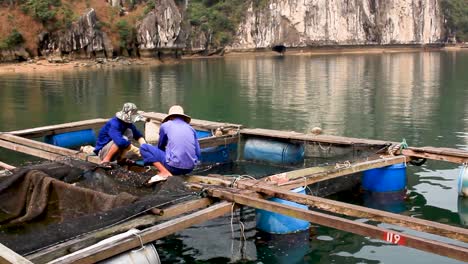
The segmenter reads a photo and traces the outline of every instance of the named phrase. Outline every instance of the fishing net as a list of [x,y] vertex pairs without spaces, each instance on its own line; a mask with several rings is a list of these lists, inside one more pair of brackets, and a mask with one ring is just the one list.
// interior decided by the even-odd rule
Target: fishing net
[[[118,168],[108,171],[103,170],[97,165],[85,162],[72,160],[65,162],[50,162],[28,166],[23,168],[14,170],[12,175],[0,179],[0,242],[20,254],[29,254],[48,246],[68,240],[79,235],[121,223],[148,212],[152,208],[163,208],[184,201],[196,198],[198,195],[185,188],[182,177],[171,177],[165,182],[149,187],[143,187],[144,180],[151,176],[142,173],[125,171],[125,168]],[[92,188],[106,183],[107,187]],[[122,190],[133,190],[132,195]],[[103,193],[102,189],[111,190]]]

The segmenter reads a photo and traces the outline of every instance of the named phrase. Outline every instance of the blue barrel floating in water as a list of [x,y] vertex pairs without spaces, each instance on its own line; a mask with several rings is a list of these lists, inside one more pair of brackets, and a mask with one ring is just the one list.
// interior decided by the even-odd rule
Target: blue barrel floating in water
[[365,191],[363,195],[364,206],[375,209],[382,210],[394,213],[400,213],[407,210],[406,209],[405,199],[406,195],[406,190],[400,190],[402,191],[388,192],[377,192]]
[[462,167],[458,177],[458,192],[460,196],[468,197],[468,165],[467,165],[462,166]]
[[304,145],[270,140],[256,139],[251,138],[246,141],[244,148],[244,159],[247,160],[265,161],[267,162],[281,164],[293,164],[303,162],[304,158]]
[[66,148],[76,148],[85,145],[95,145],[96,141],[96,137],[93,129],[82,130],[69,132],[53,135],[49,135],[45,137],[45,142],[49,144]]
[[363,172],[362,181],[362,185],[363,189],[373,192],[394,192],[404,190],[406,187],[406,165],[403,163],[369,170]]
[[[224,146],[210,147],[201,149],[201,163],[205,164],[214,163],[224,163],[229,161],[230,159],[230,152],[236,149],[237,149],[237,144],[231,144]],[[197,139],[211,137],[212,133],[209,131],[196,130]]]
[[460,218],[460,222],[463,226],[468,227],[468,198],[463,197],[459,196],[458,199],[458,213]]
[[[264,210],[258,209],[256,211],[256,227],[261,230],[268,233],[277,234],[286,234],[293,233],[306,230],[310,227],[310,223],[307,221]],[[308,206],[285,200],[276,198],[271,198],[270,201],[277,202],[281,204],[292,206],[297,208],[308,209]],[[290,191],[297,193],[305,194],[305,187],[299,187]]]

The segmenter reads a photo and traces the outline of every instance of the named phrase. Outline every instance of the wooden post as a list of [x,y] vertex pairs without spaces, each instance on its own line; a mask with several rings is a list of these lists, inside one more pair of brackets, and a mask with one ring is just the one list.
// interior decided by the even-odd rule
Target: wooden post
[[163,223],[143,230],[134,236],[125,238],[121,240],[101,245],[97,247],[85,249],[52,261],[48,264],[67,263],[94,263],[137,247],[141,247],[141,243],[145,244],[156,240],[186,228],[203,222],[212,219],[219,217],[231,211],[233,207],[233,204],[226,202],[221,202],[207,208],[185,216],[172,220]]
[[32,262],[31,262],[15,252],[7,247],[0,243],[0,264],[32,264]]
[[221,189],[212,188],[207,190],[209,194],[215,197],[236,203],[285,215],[305,220],[317,224],[356,234],[370,237],[386,241],[392,243],[417,249],[428,252],[464,261],[468,260],[468,248],[422,238],[413,235],[401,233],[367,224],[346,219],[313,211],[307,210],[273,202],[252,197],[248,195],[241,194],[237,194]]

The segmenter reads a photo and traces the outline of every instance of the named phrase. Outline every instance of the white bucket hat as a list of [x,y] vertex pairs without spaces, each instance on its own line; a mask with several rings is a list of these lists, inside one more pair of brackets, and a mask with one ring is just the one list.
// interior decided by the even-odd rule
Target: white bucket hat
[[134,123],[141,120],[145,120],[144,119],[139,113],[138,115],[138,110],[135,104],[133,103],[128,102],[123,105],[123,106],[122,110],[116,113],[116,117],[123,121],[127,123]]
[[175,105],[170,108],[167,116],[163,119],[162,123],[167,122],[170,117],[175,116],[181,117],[186,123],[190,123],[191,121],[191,117],[187,115],[184,114],[184,111],[182,107],[178,105]]

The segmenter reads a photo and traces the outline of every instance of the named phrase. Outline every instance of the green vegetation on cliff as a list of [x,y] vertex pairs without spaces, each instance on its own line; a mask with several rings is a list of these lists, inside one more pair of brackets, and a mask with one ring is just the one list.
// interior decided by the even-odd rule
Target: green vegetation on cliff
[[13,29],[13,30],[6,38],[1,40],[0,43],[0,49],[8,49],[13,48],[23,43],[24,41],[24,39],[21,33],[16,30],[18,29]]
[[455,34],[458,41],[468,41],[468,0],[441,0],[442,10],[446,19],[447,25],[452,34]]
[[237,28],[242,18],[243,12],[245,12],[247,1],[245,0],[193,0],[189,2],[188,17],[191,26],[198,28],[206,35],[212,38],[210,43],[216,47],[225,45],[231,42],[235,34]]

